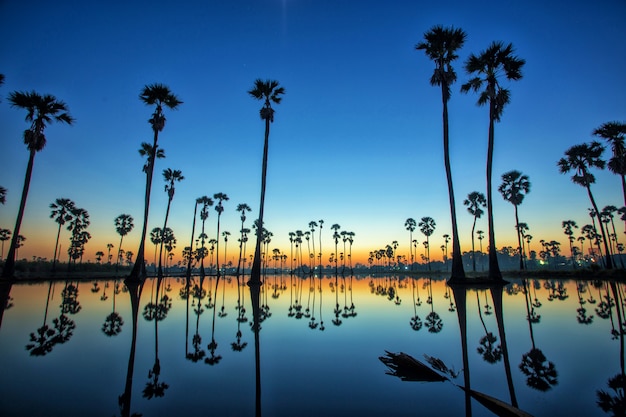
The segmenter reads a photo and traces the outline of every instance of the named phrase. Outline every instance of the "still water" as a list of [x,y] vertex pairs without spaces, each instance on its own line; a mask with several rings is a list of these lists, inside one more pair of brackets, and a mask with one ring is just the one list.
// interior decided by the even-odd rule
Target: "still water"
[[[168,415],[263,416],[497,416],[461,388],[465,386],[536,416],[588,416],[621,415],[621,411],[603,411],[598,402],[623,404],[624,342],[624,285],[601,281],[513,280],[500,289],[449,288],[443,279],[385,276],[302,278],[279,275],[265,277],[256,311],[260,330],[256,333],[251,297],[258,293],[234,277],[194,277],[188,289],[183,278],[148,279],[142,286],[127,288],[122,281],[61,281],[13,285],[0,321],[0,416],[164,416]],[[412,374],[404,381],[379,359],[386,352],[408,354],[431,368],[424,355],[442,360],[444,381],[426,382],[423,376]]]

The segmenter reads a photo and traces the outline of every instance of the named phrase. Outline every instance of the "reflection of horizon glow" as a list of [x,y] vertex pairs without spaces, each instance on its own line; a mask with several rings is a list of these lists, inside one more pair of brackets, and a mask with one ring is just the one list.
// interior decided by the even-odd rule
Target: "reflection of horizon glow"
[[[394,383],[376,361],[385,350],[409,353],[418,359],[423,354],[442,359],[451,369],[463,369],[459,339],[458,291],[453,292],[443,280],[389,276],[302,278],[283,276],[266,276],[259,300],[266,313],[260,334],[264,410],[284,410],[305,405],[312,412],[328,414],[331,405],[340,410],[382,410],[372,399],[393,399],[399,410],[411,410],[416,396],[426,408],[435,406],[431,400],[445,393],[451,399],[445,409],[454,414],[463,408],[462,396],[447,388]],[[502,296],[504,324],[514,387],[520,408],[534,415],[542,416],[543,406],[557,403],[574,413],[584,410],[586,415],[599,414],[595,404],[595,390],[606,388],[606,381],[619,370],[619,343],[612,339],[617,320],[615,305],[604,313],[598,305],[614,296],[606,283],[544,280],[528,280],[526,297],[522,280],[511,280]],[[172,304],[167,315],[159,324],[159,384],[164,380],[169,387],[164,398],[140,399],[147,370],[154,369],[154,321],[147,321],[141,314],[146,306],[157,301],[156,279],[145,282],[139,307],[137,352],[135,363],[133,410],[145,414],[184,400],[192,412],[195,403],[184,398],[191,392],[210,387],[216,391],[215,412],[235,406],[239,413],[246,413],[253,408],[253,355],[252,310],[248,285],[231,277],[221,278],[216,291],[216,277],[206,277],[200,290],[198,276],[194,278],[186,301],[184,279],[164,278],[158,296],[167,295]],[[41,407],[57,408],[53,399],[67,390],[80,395],[87,387],[79,382],[88,378],[103,388],[90,397],[96,402],[81,404],[83,413],[96,407],[114,414],[119,393],[123,388],[132,324],[128,294],[121,287],[113,305],[114,282],[72,281],[82,310],[68,317],[76,323],[71,339],[56,345],[43,357],[31,358],[24,348],[31,333],[42,325],[48,289],[47,283],[33,285],[15,284],[11,291],[14,307],[5,310],[0,335],[0,352],[12,374],[21,376],[19,380],[0,382],[0,386],[7,394],[0,402],[0,409],[11,411],[16,405],[5,398],[22,398],[22,381],[32,380],[39,366],[50,367],[50,376],[39,378],[42,389],[25,405],[35,413]],[[508,402],[509,395],[504,372],[500,337],[496,319],[498,312],[489,290],[466,290],[467,337],[472,388]],[[526,386],[526,377],[518,368],[523,355],[537,348],[558,371],[558,384],[544,394]],[[66,282],[56,282],[48,308],[48,324],[61,313],[61,292]],[[117,336],[109,338],[102,331],[102,323],[114,310],[125,323]],[[298,394],[304,383],[315,398],[329,398],[329,402],[310,404]],[[429,332],[425,320],[434,312],[443,323],[439,332]],[[578,324],[577,313],[582,301],[588,315],[595,318],[590,324]],[[527,321],[526,300],[535,305],[539,322]],[[188,352],[184,352],[187,301],[189,305]],[[412,321],[417,314],[424,324],[415,331]],[[297,302],[303,316],[288,315]],[[205,352],[194,361],[186,356],[195,352]],[[342,325],[332,325],[336,309]],[[626,287],[619,284],[615,286],[623,297]],[[575,400],[569,397],[571,389],[579,390]],[[69,355],[74,358],[71,366],[63,360]],[[243,309],[237,309],[237,299],[243,300]],[[101,300],[105,289],[110,297]],[[219,318],[222,306],[227,315]],[[214,306],[207,308],[210,295]],[[342,396],[334,393],[340,385]],[[359,398],[357,404],[346,399]],[[368,391],[376,385],[376,394]],[[317,326],[310,326],[313,317]]]

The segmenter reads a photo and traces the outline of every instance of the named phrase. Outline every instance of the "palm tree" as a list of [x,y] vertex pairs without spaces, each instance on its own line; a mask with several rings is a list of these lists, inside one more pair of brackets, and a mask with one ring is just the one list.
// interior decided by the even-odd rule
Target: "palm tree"
[[425,247],[427,250],[427,254],[428,270],[431,271],[430,256],[430,249],[429,238],[434,232],[436,224],[433,218],[429,217],[422,217],[418,225],[420,228],[421,232],[425,235],[427,239],[425,243]]
[[[166,183],[165,190],[168,195],[168,201],[164,223],[162,230],[164,233],[167,228],[167,225],[171,203],[173,199],[175,192],[175,182],[183,181],[184,177],[181,170],[173,170],[168,168],[163,171],[163,177]],[[162,235],[159,252],[158,269],[158,276],[162,278],[162,252],[165,241],[165,237],[166,236]],[[137,257],[137,263],[139,260],[139,254]]]
[[[115,221],[115,226],[117,233],[121,236],[119,245],[118,250],[118,254],[122,254],[122,247],[123,237],[127,235],[134,227],[134,220],[132,216],[128,214],[121,214],[115,218],[114,223]],[[120,257],[119,255],[116,264],[116,271],[120,261]]]
[[572,263],[574,268],[576,267],[574,256],[573,243],[575,239],[573,235],[574,235],[574,231],[573,230],[574,228],[578,228],[578,226],[575,221],[571,220],[564,220],[566,221],[562,221],[562,227],[564,230],[564,234],[569,237],[568,238],[570,246],[570,250],[572,259]]
[[412,244],[413,240],[412,235],[413,231],[415,231],[417,223],[416,222],[413,218],[408,218],[405,222],[404,227],[405,225],[406,230],[408,230],[410,235],[410,241],[409,246],[410,252],[411,270],[413,269],[414,257],[414,255],[412,249]]
[[476,272],[475,249],[474,237],[475,231],[476,221],[481,217],[484,212],[482,208],[486,207],[486,200],[484,194],[476,191],[474,191],[469,193],[467,199],[465,199],[463,203],[467,208],[468,212],[474,217],[472,229],[471,233],[472,243],[472,255],[473,271]]
[[[82,208],[74,207],[71,212],[71,220],[67,227],[67,230],[72,232],[72,235],[70,239],[70,245],[68,249],[70,260],[74,259],[74,261],[80,257],[81,257],[84,250],[84,246],[89,238],[91,237],[85,230],[90,224],[89,212]],[[68,270],[69,268],[69,261],[68,263]]]
[[6,229],[2,228],[1,230],[0,228],[0,240],[2,247],[0,255],[0,258],[4,258],[3,254],[4,252],[4,243],[5,241],[10,239],[11,233],[10,229]]
[[338,224],[333,224],[330,228],[334,231],[333,236],[333,238],[335,242],[335,250],[334,254],[335,268],[335,276],[337,276],[338,272],[338,244],[340,237],[340,235],[338,231],[339,230],[341,226]]
[[315,236],[314,234],[318,225],[316,221],[310,221],[308,224],[310,232],[312,244],[312,260],[311,258],[312,267],[310,272],[312,276],[314,274],[315,266]]
[[516,226],[520,256],[520,270],[524,269],[522,249],[522,239],[519,227],[518,207],[522,202],[525,195],[530,191],[530,182],[527,175],[522,175],[522,173],[516,170],[513,170],[502,174],[502,183],[499,187],[498,190],[502,195],[504,199],[514,205]]
[[500,85],[498,77],[504,75],[507,80],[518,80],[522,78],[521,69],[526,61],[513,55],[513,47],[511,43],[506,46],[501,42],[493,42],[489,47],[478,55],[471,54],[465,64],[465,69],[468,74],[478,74],[461,86],[461,92],[466,93],[472,90],[477,93],[485,84],[485,89],[479,94],[478,105],[489,104],[489,120],[488,149],[486,173],[487,183],[487,204],[489,243],[489,278],[501,281],[502,277],[498,264],[496,248],[493,213],[492,176],[494,141],[494,123],[500,121],[504,108],[510,101],[510,91]]
[[162,236],[163,230],[159,227],[154,227],[150,233],[150,241],[155,245],[154,254],[154,263],[156,269],[156,252],[159,244],[160,244],[162,240]]
[[9,250],[2,274],[2,278],[11,278],[14,272],[16,245],[20,230],[30,184],[35,154],[43,149],[46,144],[45,129],[48,124],[54,121],[70,125],[75,121],[70,115],[66,104],[51,95],[41,95],[35,92],[16,92],[9,94],[9,101],[13,107],[18,107],[27,110],[26,121],[31,123],[29,128],[24,131],[23,136],[24,142],[29,152],[29,158],[25,175],[24,184],[20,204]]
[[246,218],[246,211],[251,211],[251,208],[245,203],[241,203],[237,205],[236,211],[241,213],[240,217],[241,221],[241,231],[240,229],[241,237],[239,240],[239,256],[237,268],[237,277],[239,277],[242,258],[243,247],[244,243],[244,229],[245,231],[244,225]]
[[205,242],[208,237],[205,233],[205,223],[208,218],[209,214],[208,207],[212,206],[214,202],[212,199],[207,197],[206,199],[203,199],[202,203],[203,205],[200,213],[200,217],[202,222],[201,233],[199,237],[201,244],[201,249],[199,253],[200,257],[200,274],[203,279],[205,275],[204,264],[204,259],[206,256]]
[[189,249],[190,255],[187,260],[188,261],[186,275],[188,281],[191,277],[191,269],[193,257],[191,254],[193,251],[193,246],[195,230],[196,218],[198,205],[203,203],[209,198],[206,196],[201,196],[203,197],[197,198],[194,206],[194,210],[192,226],[192,230]]
[[57,256],[58,247],[60,235],[61,228],[66,222],[71,221],[72,217],[71,213],[75,208],[75,203],[69,199],[65,198],[58,198],[55,202],[50,204],[51,213],[49,217],[54,219],[54,221],[58,223],[58,228],[53,259],[52,271],[55,272]]
[[111,262],[112,255],[110,254],[111,250],[114,246],[113,244],[109,243],[107,245],[107,251],[108,249],[107,256],[108,263],[110,266]]
[[[170,262],[173,256],[172,251],[175,247],[177,242],[174,233],[172,229],[167,227],[163,230],[162,241],[162,246],[166,249],[166,254],[165,258],[169,258]],[[167,261],[166,264],[166,270],[167,268]]]
[[[615,250],[613,243],[617,243],[617,235],[615,226],[614,221],[614,214],[612,213],[618,212],[618,208],[612,205],[608,205],[603,208],[600,215],[602,222],[606,223],[606,231],[609,236],[611,242],[610,244],[611,254],[615,255]],[[612,233],[610,233],[608,227],[608,223],[611,223]],[[616,264],[615,260],[612,261]]]
[[[594,141],[589,144],[586,143],[570,147],[565,153],[566,157],[559,160],[558,164],[560,172],[564,174],[573,170],[575,174],[571,177],[573,182],[586,188],[588,195],[593,207],[594,212],[599,216],[599,210],[590,188],[591,184],[595,183],[595,176],[589,170],[593,167],[604,169],[605,163],[601,158],[604,148],[599,142]],[[607,237],[603,227],[601,226],[602,239],[604,242],[606,266],[607,269],[612,269],[612,261],[609,252]]]
[[227,256],[227,248],[228,236],[230,236],[232,234],[228,231],[224,231],[223,230],[222,235],[224,239],[225,246],[224,247],[224,264],[228,265]]
[[322,254],[322,231],[324,222],[323,218],[318,221],[319,227],[319,262],[320,274],[320,278],[323,278]]
[[[527,233],[529,231],[529,227],[527,223],[525,222],[519,222],[516,227],[516,229],[520,235],[521,237],[521,241],[522,245],[521,250],[522,252],[522,256],[524,260],[524,268],[526,269],[528,268],[527,263],[527,257],[528,257],[526,249],[526,244],[528,236]],[[532,235],[531,238],[532,240]],[[529,239],[528,242],[529,244]]]
[[449,149],[448,111],[447,104],[451,95],[450,87],[456,80],[456,74],[451,63],[458,58],[457,50],[463,46],[467,35],[462,29],[447,28],[437,25],[424,34],[424,41],[416,45],[416,50],[424,50],[426,54],[435,64],[435,68],[430,80],[431,85],[441,87],[443,108],[443,135],[444,161],[446,172],[452,227],[453,254],[451,280],[456,281],[465,278],[458,233],[453,185],[450,162]]
[[271,106],[271,103],[279,104],[285,91],[283,87],[279,87],[279,83],[274,80],[265,80],[257,79],[252,89],[247,92],[256,100],[263,100],[264,104],[260,111],[260,118],[265,121],[265,131],[262,170],[261,188],[261,192],[259,212],[257,234],[254,258],[251,273],[250,282],[256,285],[260,285],[261,265],[261,247],[262,239],[261,230],[263,229],[264,209],[268,152],[268,145],[270,129],[270,125],[274,119],[274,110]]
[[593,131],[593,134],[606,140],[611,146],[613,154],[607,165],[610,171],[621,176],[624,201],[625,206],[626,204],[626,149],[624,141],[626,136],[626,123],[623,123],[614,121],[605,123]]
[[102,259],[104,255],[104,252],[100,251],[97,251],[95,254],[97,263],[100,264]]
[[153,143],[147,154],[148,161],[144,168],[146,175],[146,184],[142,233],[135,263],[129,277],[130,280],[137,281],[146,276],[144,257],[145,241],[147,230],[147,226],[149,211],[151,188],[155,163],[155,159],[159,157],[158,139],[159,133],[163,130],[166,120],[163,110],[164,106],[172,110],[177,109],[182,102],[172,93],[168,87],[162,84],[157,83],[144,86],[138,98],[147,105],[156,107],[151,117],[148,121],[152,127],[153,133]]
[[1,186],[0,187],[0,204],[4,205],[6,203],[6,199],[7,189]]
[[220,225],[220,219],[221,215],[224,210],[223,201],[228,201],[229,197],[224,193],[218,193],[214,194],[214,198],[219,201],[215,208],[216,212],[218,213],[217,226],[216,243],[217,241],[216,250],[216,261],[217,273],[220,277],[219,254],[219,247]]

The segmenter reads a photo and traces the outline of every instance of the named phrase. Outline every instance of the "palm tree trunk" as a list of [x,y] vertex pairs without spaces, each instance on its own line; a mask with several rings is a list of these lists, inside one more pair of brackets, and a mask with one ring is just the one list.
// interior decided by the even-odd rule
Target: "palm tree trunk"
[[159,251],[158,270],[157,275],[160,279],[163,275],[162,266],[162,254],[164,243],[165,232],[169,215],[170,208],[172,199],[170,198],[169,197],[166,213],[161,239]]
[[123,235],[122,234],[120,241],[120,243],[118,249],[118,255],[116,263],[116,268],[115,270],[116,274],[117,274],[121,256],[122,250]]
[[241,265],[243,246],[243,240],[244,238],[243,233],[244,225],[244,221],[242,220],[241,232],[241,236],[239,246],[239,255],[237,267],[237,271],[236,274],[239,278]]
[[599,220],[599,224],[601,231],[602,236],[605,249],[605,263],[607,269],[612,269],[613,266],[607,239],[606,233],[599,217],[600,210],[599,212],[597,205],[593,196],[589,185],[587,185],[586,188],[591,202],[594,210]]
[[219,278],[220,274],[219,251],[219,243],[220,223],[220,218],[221,214],[219,211],[218,214],[217,228],[216,249],[216,263],[217,275]]
[[476,254],[475,253],[475,238],[474,240],[475,227],[477,218],[475,215],[471,232],[472,246],[472,262],[473,272],[476,272],[476,263],[475,258]]
[[520,253],[520,270],[524,270],[523,255],[523,249],[520,231],[519,226],[519,222],[517,205],[515,204],[514,204],[516,227],[517,232],[518,242]]
[[196,218],[198,203],[196,202],[194,209],[191,238],[190,243],[190,251],[188,263],[187,267],[186,276],[187,280],[189,280],[191,276],[191,269],[193,254],[193,250],[194,234],[195,230]]
[[150,160],[148,172],[146,174],[146,186],[145,195],[144,218],[140,243],[135,263],[129,277],[134,280],[139,280],[146,277],[146,272],[144,256],[145,246],[145,241],[147,233],[147,226],[148,222],[151,188],[152,183],[154,166],[156,161],[156,157],[158,149],[157,145],[158,137],[158,129],[153,129],[154,133],[152,155],[148,155]]
[[55,248],[53,260],[52,270],[53,274],[56,270],[56,262],[57,256],[58,246],[60,235],[61,227],[61,223],[59,223],[59,225],[56,239],[55,244]]
[[15,265],[16,248],[26,203],[28,193],[31,179],[34,162],[34,159],[36,151],[34,149],[30,151],[21,199],[15,226],[13,233],[9,250],[2,274],[2,278],[12,278],[14,273]]
[[451,280],[465,279],[465,275],[464,271],[457,226],[456,210],[451,169],[449,151],[449,139],[448,116],[447,100],[445,98],[445,92],[449,88],[446,82],[441,83],[442,90],[443,112],[443,135],[444,159],[446,174],[448,189],[452,228],[452,238],[453,246]]
[[487,180],[487,201],[489,245],[488,249],[489,261],[489,268],[488,277],[494,281],[498,281],[502,279],[502,275],[500,271],[497,257],[495,237],[493,211],[492,182],[493,155],[494,145],[494,130],[495,108],[495,104],[492,99],[490,102],[489,129],[488,140],[488,150],[486,174]]
[[268,154],[268,142],[270,130],[270,119],[266,118],[264,145],[262,167],[261,191],[258,223],[254,258],[251,271],[251,275],[249,283],[253,283],[257,285],[261,283],[260,277],[261,275],[261,248],[263,224],[264,205],[266,184],[266,178]]

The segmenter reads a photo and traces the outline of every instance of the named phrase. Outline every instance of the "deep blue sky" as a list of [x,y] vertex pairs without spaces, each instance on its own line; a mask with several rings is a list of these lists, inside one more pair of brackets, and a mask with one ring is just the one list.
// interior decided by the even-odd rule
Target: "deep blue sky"
[[[276,78],[287,91],[272,124],[265,224],[275,234],[271,246],[288,250],[288,232],[306,228],[309,221],[324,219],[329,247],[331,224],[356,233],[354,248],[365,253],[398,239],[401,253],[408,252],[408,235],[403,226],[407,217],[432,216],[437,222],[434,248],[450,229],[442,151],[440,89],[428,85],[433,65],[415,45],[434,24],[464,28],[469,37],[455,66],[459,77],[450,102],[451,156],[463,250],[467,250],[472,219],[461,203],[470,191],[484,191],[488,110],[475,105],[476,96],[459,94],[460,85],[468,79],[461,66],[470,53],[478,53],[495,40],[513,43],[517,54],[526,60],[523,79],[510,85],[512,99],[496,129],[494,186],[502,173],[515,168],[530,176],[533,188],[520,208],[520,220],[528,222],[537,249],[539,239],[566,241],[559,225],[565,218],[588,224],[586,192],[557,171],[556,162],[570,146],[592,140],[591,131],[606,121],[626,120],[626,29],[623,23],[626,7],[624,1],[468,2],[245,0],[224,2],[190,2],[186,7],[168,2],[0,2],[0,70],[7,78],[0,90],[1,156],[0,184],[9,190],[6,206],[0,207],[0,227],[13,229],[28,155],[22,140],[25,111],[9,107],[6,96],[14,90],[49,93],[66,102],[76,120],[74,127],[52,126],[47,130],[48,146],[37,155],[22,233],[28,240],[20,255],[52,257],[55,225],[49,218],[48,203],[67,196],[91,213],[93,241],[88,244],[88,255],[104,249],[108,241],[118,245],[112,221],[119,213],[129,213],[136,218],[136,228],[127,238],[125,249],[136,251],[141,225],[144,180],[137,148],[152,135],[147,121],[152,111],[137,98],[146,83],[166,83],[184,102],[178,111],[167,113],[167,124],[159,140],[168,158],[157,162],[157,173],[168,167],[182,170],[186,178],[177,188],[169,223],[179,239],[177,252],[188,243],[194,198],[219,192],[228,194],[222,229],[230,230],[234,248],[239,227],[236,205],[244,202],[254,208],[248,219],[257,217],[263,132],[258,103],[246,95],[256,78]],[[497,246],[514,245],[513,208],[496,193]],[[598,172],[595,188],[599,205],[623,205],[618,176]],[[149,228],[162,225],[166,202],[162,179],[156,176]],[[484,218],[478,227],[487,230]]]

